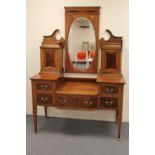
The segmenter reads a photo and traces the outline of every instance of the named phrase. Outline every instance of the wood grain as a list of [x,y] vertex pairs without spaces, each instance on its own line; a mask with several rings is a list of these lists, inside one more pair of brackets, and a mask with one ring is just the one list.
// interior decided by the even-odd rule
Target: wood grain
[[99,88],[97,84],[89,83],[72,82],[65,82],[61,87],[57,89],[56,93],[59,94],[63,94],[78,95],[98,95]]

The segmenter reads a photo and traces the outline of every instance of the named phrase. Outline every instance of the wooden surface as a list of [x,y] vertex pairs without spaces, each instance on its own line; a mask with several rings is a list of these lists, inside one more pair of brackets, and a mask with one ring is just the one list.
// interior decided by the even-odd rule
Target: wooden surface
[[62,74],[37,74],[35,75],[29,79],[33,80],[57,80],[62,77]]
[[57,89],[56,93],[61,94],[66,94],[81,95],[97,95],[99,91],[99,88],[97,84],[92,83],[88,83],[72,82],[65,82],[61,87]]
[[125,81],[123,77],[124,76],[122,76],[118,74],[102,74],[98,76],[96,81],[99,82],[105,83],[109,83],[124,84],[125,82]]

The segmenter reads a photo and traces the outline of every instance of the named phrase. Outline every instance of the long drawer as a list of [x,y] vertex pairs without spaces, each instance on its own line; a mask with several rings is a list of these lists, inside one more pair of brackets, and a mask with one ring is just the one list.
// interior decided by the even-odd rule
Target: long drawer
[[82,96],[76,95],[75,96],[69,95],[61,95],[57,94],[56,97],[56,105],[57,107],[68,108],[91,108],[89,109],[93,108],[97,108],[97,97]]

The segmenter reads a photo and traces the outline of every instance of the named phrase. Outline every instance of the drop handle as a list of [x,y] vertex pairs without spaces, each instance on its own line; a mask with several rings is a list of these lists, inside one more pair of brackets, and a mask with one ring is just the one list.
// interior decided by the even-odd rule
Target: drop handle
[[61,104],[59,105],[64,105],[67,101],[67,100],[60,99],[57,101]]
[[106,90],[105,88],[106,92],[114,92],[114,88],[106,88]]
[[110,92],[114,92],[114,88],[112,88],[111,87]]
[[105,101],[106,105],[110,106],[111,105],[113,104],[113,101]]
[[104,89],[107,91],[105,92],[109,92],[109,88]]
[[47,89],[48,87],[48,85],[41,85],[41,87],[40,85],[41,89]]
[[46,85],[43,87],[47,89],[48,87],[48,85]]
[[44,102],[48,101],[48,97],[41,97],[41,100]]
[[93,103],[93,101],[85,101],[85,104],[88,105],[92,105]]
[[64,103],[68,102],[66,101],[68,100],[63,100]]
[[63,103],[61,102],[64,100],[60,99],[58,101],[59,103]]

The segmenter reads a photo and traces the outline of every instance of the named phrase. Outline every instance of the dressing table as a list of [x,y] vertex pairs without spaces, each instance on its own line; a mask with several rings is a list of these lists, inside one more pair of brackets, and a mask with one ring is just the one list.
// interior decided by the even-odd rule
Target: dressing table
[[[118,127],[117,136],[120,141],[122,117],[123,93],[123,89],[125,82],[121,73],[122,42],[122,37],[114,36],[110,30],[105,30],[109,37],[108,41],[103,38],[99,39],[99,25],[100,7],[65,7],[65,40],[62,36],[59,40],[56,39],[56,35],[59,30],[55,30],[52,35],[44,36],[42,44],[40,48],[40,72],[32,77],[31,76],[32,88],[32,101],[33,113],[34,129],[37,133],[37,106],[43,106],[45,111],[45,117],[47,117],[47,107],[53,107],[61,109],[88,110],[111,110],[116,111],[116,120]],[[69,76],[71,72],[73,76]]]

